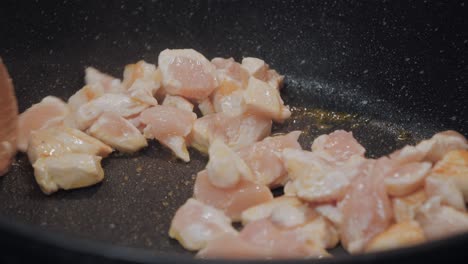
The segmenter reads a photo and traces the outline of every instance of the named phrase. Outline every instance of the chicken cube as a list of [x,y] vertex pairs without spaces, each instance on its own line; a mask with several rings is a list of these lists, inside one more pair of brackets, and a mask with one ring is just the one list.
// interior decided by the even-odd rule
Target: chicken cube
[[191,198],[181,207],[177,211],[170,225],[169,236],[179,241],[183,247],[189,250],[198,250],[202,249],[211,241],[224,234],[235,234],[237,233],[231,225],[231,220],[221,211],[217,209]]
[[217,139],[221,140],[232,149],[235,150],[248,146],[264,138],[270,134],[272,125],[271,120],[261,117],[253,115],[230,116],[223,113],[216,113],[214,114],[210,114],[200,118],[195,121],[191,135],[191,145],[203,153],[207,153],[209,147],[212,142]]
[[456,185],[461,191],[463,194],[465,202],[468,202],[468,150],[455,150],[447,153],[440,161],[436,163],[431,173],[432,175],[436,175],[443,178],[452,179]]
[[36,181],[44,194],[50,194],[59,190],[60,189],[68,190],[90,186],[102,181],[104,177],[104,172],[101,166],[101,157],[88,154],[74,153],[69,153],[58,156],[52,156],[44,158],[39,158],[34,164],[34,173]]
[[291,113],[288,107],[284,105],[278,90],[272,87],[265,82],[255,78],[251,77],[249,80],[246,90],[244,92],[244,98],[247,111],[261,115],[270,118],[278,122],[282,122],[291,116]]
[[194,106],[194,105],[187,100],[180,96],[178,96],[166,95],[166,96],[162,104],[164,106],[169,106],[174,107],[191,112],[193,112]]
[[431,198],[421,206],[416,216],[416,219],[423,229],[425,235],[428,240],[435,240],[465,232],[468,232],[468,215],[466,212],[462,212],[451,207],[447,206],[441,204],[441,198],[436,196]]
[[415,221],[407,221],[398,223],[392,225],[383,232],[374,237],[369,243],[366,247],[366,252],[370,252],[381,251],[416,245],[422,243],[426,241],[424,233],[422,229],[419,224]]
[[17,145],[19,151],[26,152],[27,150],[31,132],[50,127],[61,125],[66,117],[69,113],[69,110],[66,104],[59,98],[51,96],[47,96],[39,103],[33,105],[24,112],[19,115],[18,124],[18,130]]
[[124,91],[124,89],[121,83],[120,79],[118,79],[107,74],[105,74],[96,69],[92,67],[87,67],[85,70],[85,81],[87,85],[91,85],[92,86],[96,84],[100,85],[103,89],[105,93],[119,93]]
[[203,56],[203,55],[192,49],[174,49],[172,50],[166,49],[159,54],[158,63],[161,71],[163,88],[171,95],[179,95],[189,99],[202,100],[208,97],[218,85],[215,66]]
[[239,156],[239,155],[232,150],[221,141],[216,139],[211,145],[209,151],[209,160],[206,166],[206,170],[211,183],[215,186],[221,188],[228,188],[233,187],[238,184],[241,179],[253,181],[253,176],[251,170]]
[[396,197],[392,199],[393,213],[395,219],[397,223],[415,220],[415,218],[420,206],[424,204],[427,199],[426,192],[422,189],[409,195],[402,197]]
[[37,159],[50,157],[53,156],[59,156],[71,153],[77,153],[94,155],[104,157],[108,156],[113,151],[110,147],[98,140],[76,129],[60,126],[62,127],[55,127],[39,130],[32,133],[27,153],[31,164],[35,163]]
[[145,138],[137,128],[135,127],[128,121],[116,113],[106,112],[100,116],[88,130],[88,133],[94,137],[102,141],[112,147],[122,152],[129,153],[135,152],[147,146],[147,142]]
[[155,138],[164,145],[173,151],[176,156],[186,162],[190,160],[186,145],[186,138],[189,134],[191,132],[193,124],[196,119],[196,115],[192,112],[169,106],[155,106],[146,110],[141,114],[140,118],[143,123],[147,125],[145,129],[146,135],[150,135]]

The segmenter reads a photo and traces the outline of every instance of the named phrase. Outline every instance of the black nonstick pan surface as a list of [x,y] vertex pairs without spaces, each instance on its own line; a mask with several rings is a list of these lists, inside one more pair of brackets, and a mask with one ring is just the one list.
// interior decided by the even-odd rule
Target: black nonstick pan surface
[[[66,99],[83,86],[84,67],[91,66],[120,77],[126,64],[142,59],[156,64],[159,52],[166,48],[194,48],[209,58],[217,56],[241,59],[244,55],[264,58],[271,67],[286,75],[286,86],[281,92],[285,102],[293,107],[293,117],[283,124],[274,126],[274,132],[284,132],[297,129],[305,131],[299,142],[307,149],[317,135],[340,129],[351,130],[368,151],[367,156],[377,157],[430,136],[438,131],[452,129],[468,136],[468,2],[458,1],[209,1],[8,1],[0,2],[0,53],[13,78],[21,112],[47,95],[53,95]],[[148,148],[132,156],[116,154],[104,160],[105,180],[97,186],[44,196],[33,179],[33,171],[25,155],[19,154],[11,172],[0,180],[0,263],[23,262],[28,259],[77,263],[135,262],[179,262],[196,263],[192,256],[167,235],[171,218],[178,207],[191,197],[195,174],[205,166],[207,158],[194,150],[190,151],[192,162],[184,163],[176,159],[158,143],[152,142]],[[340,249],[333,250],[337,258],[314,262],[353,263],[410,263],[418,260],[451,261],[468,257],[468,233],[456,237],[411,248],[383,253],[349,257]]]

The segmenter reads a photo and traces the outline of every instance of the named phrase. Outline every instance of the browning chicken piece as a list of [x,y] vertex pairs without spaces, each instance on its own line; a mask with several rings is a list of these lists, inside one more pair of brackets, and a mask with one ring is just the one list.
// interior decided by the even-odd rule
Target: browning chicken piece
[[416,219],[424,230],[425,235],[428,240],[434,240],[443,238],[468,231],[468,214],[457,210],[451,207],[447,206],[441,204],[441,198],[436,196],[428,200],[420,209],[416,216]]
[[203,55],[192,49],[174,49],[172,50],[166,49],[159,54],[158,63],[161,71],[163,88],[171,95],[179,95],[189,99],[202,100],[208,97],[218,85],[215,66],[203,56]]
[[265,82],[250,76],[246,90],[244,92],[244,97],[246,108],[246,110],[252,113],[261,115],[265,117],[270,118],[277,122],[282,122],[291,116],[291,113],[288,106],[285,107],[278,90],[272,87]]
[[468,150],[455,150],[447,153],[440,161],[436,163],[432,170],[431,174],[441,178],[451,179],[461,191],[463,194],[465,202],[468,202]]
[[176,156],[184,161],[188,162],[190,159],[186,146],[186,137],[188,136],[192,129],[193,124],[196,119],[196,115],[192,112],[169,106],[155,106],[148,109],[143,112],[140,117],[142,122],[148,126],[145,129],[145,135],[150,135],[155,138],[164,145],[173,151]]
[[274,187],[285,184],[287,177],[287,171],[283,164],[282,153],[284,149],[292,149],[301,150],[301,146],[298,142],[298,139],[301,133],[300,131],[294,131],[284,135],[275,136],[266,138],[261,141],[249,146],[243,148],[238,151],[239,155],[247,164],[254,174],[253,182],[260,184],[267,185],[270,187]]
[[244,57],[242,61],[242,67],[253,77],[260,80],[266,80],[267,76],[267,72],[269,68],[268,64],[267,64],[262,60],[258,58],[250,57]]
[[393,213],[395,219],[397,223],[415,220],[416,215],[419,210],[420,206],[421,206],[426,202],[427,198],[426,192],[422,189],[412,194],[402,197],[397,197],[392,199]]
[[26,152],[28,148],[28,144],[31,132],[50,127],[61,125],[66,117],[69,113],[69,110],[66,104],[59,98],[51,96],[47,96],[39,103],[33,105],[24,112],[19,115],[18,124],[18,136],[17,141],[18,151]]
[[215,140],[211,145],[209,151],[209,160],[206,169],[209,180],[215,186],[221,188],[230,188],[236,186],[241,179],[252,181],[253,177],[251,170],[239,156],[238,154],[233,151],[220,140]]
[[116,113],[106,112],[100,116],[88,130],[89,134],[107,144],[113,148],[126,153],[133,153],[147,146],[147,142],[145,138],[136,127],[135,127],[128,121]]
[[466,138],[462,135],[457,132],[453,131],[446,131],[435,134],[431,139],[424,140],[415,146],[405,146],[403,149],[396,151],[390,155],[391,159],[402,164],[410,162],[414,162],[427,161],[434,163],[442,159],[444,155],[448,153],[453,150],[468,150],[468,144]]
[[16,153],[17,146],[18,124],[18,108],[13,85],[7,70],[0,57],[0,110],[1,114],[0,123],[0,176],[5,175],[9,170],[11,164]]
[[81,106],[101,96],[105,93],[105,91],[103,87],[100,83],[92,83],[94,84],[90,84],[86,85],[69,98],[67,103],[71,111],[72,112],[76,112],[79,108]]
[[200,118],[195,121],[191,135],[191,145],[203,153],[207,153],[210,144],[216,139],[220,139],[233,150],[237,150],[250,145],[261,140],[270,134],[272,124],[271,120],[258,116],[245,114],[238,116],[230,116],[223,113],[216,113],[214,114],[210,114]]
[[243,114],[246,110],[246,107],[244,95],[245,92],[243,87],[238,83],[234,81],[230,80],[224,80],[220,82],[219,88],[213,92],[212,96],[212,102],[213,108],[215,112],[222,112],[226,114],[226,115],[235,116]]
[[206,205],[192,198],[191,198],[181,207],[177,211],[170,225],[169,236],[179,241],[183,247],[189,250],[199,250],[203,248],[211,241],[225,234],[236,234],[236,232],[231,225],[231,220],[221,211],[208,205]]
[[267,202],[273,199],[273,196],[269,188],[263,185],[259,185],[242,179],[236,186],[229,188],[220,188],[215,186],[211,183],[206,171],[202,171],[198,173],[195,183],[194,190],[194,198],[206,204],[225,211],[223,212],[234,221],[239,221],[241,217],[241,213],[248,208],[260,204]]
[[444,155],[453,150],[468,150],[468,143],[466,138],[462,135],[457,132],[453,131],[445,131],[435,134],[430,140],[425,140],[419,143],[416,147],[417,149],[425,154],[424,160],[432,162],[436,162],[442,159]]
[[391,225],[388,229],[374,237],[369,243],[366,247],[366,252],[371,252],[387,250],[416,245],[422,243],[426,241],[424,233],[422,229],[419,224],[415,221],[406,221]]
[[455,183],[452,179],[448,178],[439,177],[435,175],[430,175],[432,176],[427,177],[425,183],[425,189],[426,193],[429,198],[436,197],[440,197],[441,203],[452,207],[461,211],[466,211],[465,203],[463,197],[461,190],[457,187]]
[[98,140],[76,129],[61,126],[59,127],[53,127],[32,132],[27,152],[31,164],[35,163],[37,159],[50,157],[53,156],[59,156],[70,153],[77,153],[94,155],[103,157],[107,157],[112,151],[110,147]]
[[396,167],[387,173],[384,180],[388,194],[395,196],[404,196],[410,194],[424,186],[424,181],[429,173],[432,166],[432,164],[428,162],[412,162]]
[[87,67],[85,70],[85,81],[87,85],[92,85],[99,84],[103,89],[105,93],[119,93],[124,91],[124,89],[121,83],[120,79],[118,79],[107,74],[105,74],[96,69],[92,67]]
[[155,95],[160,88],[162,78],[160,70],[153,64],[148,63],[143,60],[141,60],[134,64],[126,65],[124,70],[123,87],[127,90],[136,89],[136,86],[142,87],[144,89],[148,91],[151,95]]
[[244,88],[247,84],[250,75],[249,72],[232,58],[225,59],[223,58],[212,58],[211,63],[216,67],[217,77],[219,82],[228,81],[236,83],[240,88]]
[[74,153],[69,153],[58,156],[52,156],[44,158],[39,158],[34,164],[34,173],[36,181],[44,194],[50,194],[61,189],[67,190],[90,186],[102,181],[104,177],[104,172],[100,163],[102,158],[101,157],[88,154]]
[[370,240],[383,231],[390,225],[392,217],[392,210],[390,201],[386,191],[385,186],[383,181],[384,177],[379,160],[375,161],[369,160],[367,165],[354,180],[347,192],[346,196],[341,204],[341,209],[343,213],[343,222],[340,228],[342,241],[341,241],[345,249],[351,253],[359,253],[364,251],[366,246]]

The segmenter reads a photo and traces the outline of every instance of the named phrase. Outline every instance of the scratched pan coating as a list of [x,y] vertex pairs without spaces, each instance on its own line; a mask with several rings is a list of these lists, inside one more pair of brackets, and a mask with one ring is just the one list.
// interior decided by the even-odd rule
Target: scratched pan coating
[[[156,64],[159,52],[166,48],[194,48],[209,58],[217,56],[240,58],[247,56],[261,57],[286,77],[286,86],[281,92],[285,102],[292,107],[293,117],[283,124],[274,124],[274,133],[303,130],[300,142],[307,149],[317,135],[340,129],[351,130],[368,151],[368,157],[379,157],[407,144],[412,144],[441,130],[454,129],[467,136],[468,43],[466,8],[461,2],[399,3],[394,2],[360,1],[106,1],[19,3],[15,1],[1,1],[0,6],[0,52],[13,78],[21,112],[47,95],[55,95],[65,100],[83,85],[84,67],[92,66],[116,76],[121,76],[124,65],[142,59]],[[114,154],[103,161],[106,179],[94,187],[70,191],[61,191],[50,196],[43,195],[34,180],[32,170],[25,155],[19,154],[11,172],[0,180],[0,226],[1,232],[0,245],[11,252],[26,250],[34,257],[70,261],[146,262],[179,260],[191,262],[191,254],[181,248],[177,242],[168,238],[169,223],[175,211],[191,196],[195,174],[206,166],[207,157],[190,149],[191,163],[184,163],[175,159],[167,149],[153,141],[147,148],[133,155]],[[455,249],[468,241],[466,235],[446,241],[424,245],[418,248],[360,257],[346,257],[341,248],[331,251],[337,255],[336,262],[383,263],[395,258],[402,263],[424,255],[448,259],[441,250],[448,247]],[[4,260],[22,260],[22,254],[0,254]],[[52,250],[56,253],[55,257],[43,253]]]

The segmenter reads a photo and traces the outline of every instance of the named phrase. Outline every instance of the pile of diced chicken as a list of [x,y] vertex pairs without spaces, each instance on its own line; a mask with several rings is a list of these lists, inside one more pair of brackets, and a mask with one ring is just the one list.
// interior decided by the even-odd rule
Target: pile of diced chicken
[[[329,257],[327,250],[336,246],[340,242],[347,251],[353,254],[384,250],[413,245],[468,231],[468,216],[465,205],[468,200],[468,142],[462,135],[452,131],[439,133],[415,146],[408,146],[385,157],[370,160],[364,157],[365,149],[356,141],[351,132],[340,130],[317,137],[312,144],[311,151],[302,149],[297,141],[300,132],[295,131],[288,134],[266,138],[251,145],[233,149],[222,140],[214,140],[209,147],[209,161],[205,169],[197,174],[193,196],[176,212],[168,234],[179,241],[187,250],[198,250],[197,258],[229,258],[260,259]],[[273,198],[270,188],[284,185],[284,195]],[[243,226],[240,232],[234,229],[231,224],[240,221]]]
[[[101,164],[101,159],[107,156],[114,150],[127,153],[133,153],[147,146],[147,139],[155,139],[168,148],[180,159],[187,162],[191,159],[186,146],[192,146],[206,153],[215,140],[235,150],[251,145],[269,135],[271,131],[272,119],[280,123],[291,115],[288,107],[284,105],[279,92],[282,85],[283,77],[273,70],[262,60],[255,58],[244,58],[241,65],[232,59],[214,58],[211,62],[195,50],[190,49],[168,50],[159,53],[158,66],[142,61],[126,66],[121,80],[100,72],[92,67],[86,68],[85,77],[86,85],[65,102],[50,95],[28,109],[19,116],[18,123],[17,149],[27,153],[34,170],[36,180],[43,192],[49,194],[61,189],[65,190],[93,185],[103,180],[104,174]],[[193,106],[197,105],[202,115],[198,119]]]
[[[439,133],[415,146],[408,146],[388,156],[377,159],[364,158],[365,150],[354,138],[352,133],[340,130],[314,139],[310,150],[303,150],[298,141],[301,131],[270,137],[272,122],[282,122],[292,114],[279,95],[284,78],[258,58],[244,58],[240,64],[231,59],[214,58],[211,62],[193,49],[165,50],[160,53],[157,66],[143,61],[126,66],[122,81],[91,68],[86,69],[86,85],[65,102],[50,95],[20,115],[17,148],[27,153],[33,166],[36,180],[43,192],[49,194],[61,189],[65,190],[93,185],[102,181],[104,174],[100,161],[114,150],[131,153],[146,147],[148,139],[156,139],[183,161],[190,161],[187,146],[191,146],[209,155],[209,163],[197,176],[193,196],[175,214],[169,233],[187,249],[197,251],[200,258],[305,258],[329,256],[327,250],[341,243],[349,253],[361,253],[412,245],[468,230],[468,215],[465,207],[468,197],[468,143],[462,135],[452,131]],[[284,196],[274,198],[271,189],[284,186]],[[242,222],[241,232],[233,228],[232,222]],[[194,112],[195,104],[203,115],[198,117]]]

